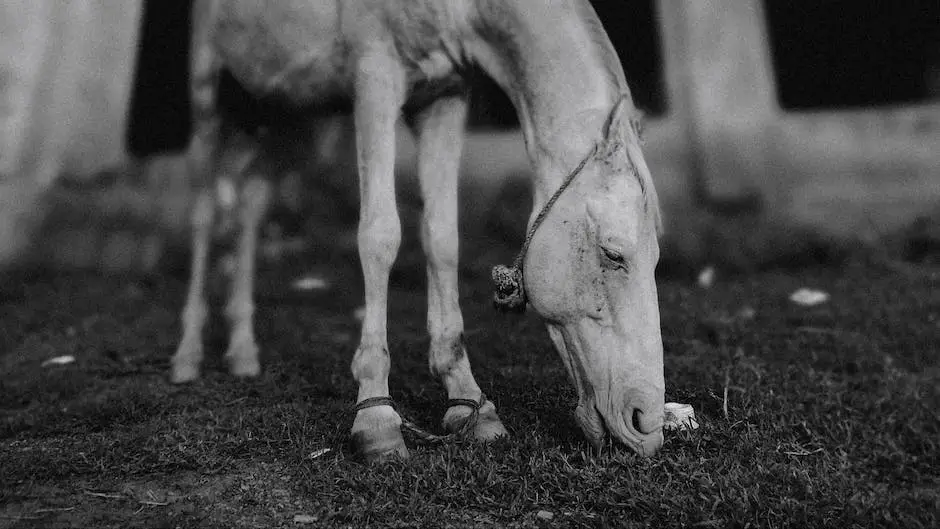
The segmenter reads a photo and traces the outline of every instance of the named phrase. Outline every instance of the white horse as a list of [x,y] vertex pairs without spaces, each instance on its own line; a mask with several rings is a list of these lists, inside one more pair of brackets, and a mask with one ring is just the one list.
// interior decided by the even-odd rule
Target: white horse
[[[654,269],[658,259],[659,210],[653,183],[639,146],[632,102],[620,62],[588,0],[206,0],[195,0],[192,84],[195,126],[190,152],[195,174],[210,176],[217,168],[220,121],[216,98],[220,68],[227,68],[252,94],[283,99],[306,111],[342,97],[351,100],[356,130],[361,203],[358,244],[365,285],[365,317],[351,372],[360,386],[351,438],[367,460],[407,454],[388,386],[390,362],[386,334],[389,272],[399,248],[401,232],[394,191],[395,125],[405,105],[416,110],[412,116],[419,147],[418,177],[425,206],[420,236],[427,257],[429,356],[430,370],[442,380],[450,400],[442,425],[484,441],[507,434],[492,401],[487,400],[475,380],[462,339],[464,327],[458,299],[457,181],[467,106],[462,73],[472,64],[493,78],[508,94],[516,108],[534,171],[534,205],[526,243],[513,268],[495,270],[498,302],[513,309],[529,305],[542,317],[580,397],[575,415],[587,438],[598,447],[608,434],[644,456],[654,454],[662,444],[664,389],[662,347]],[[258,176],[243,178],[238,215],[243,229],[227,312],[233,328],[227,358],[234,376],[256,376],[260,371],[252,323],[252,281],[257,225],[270,196],[269,182]],[[215,202],[207,184],[193,210],[194,241],[190,290],[182,317],[183,339],[172,361],[171,380],[182,383],[198,377],[203,351],[201,335],[207,312],[203,291]]]

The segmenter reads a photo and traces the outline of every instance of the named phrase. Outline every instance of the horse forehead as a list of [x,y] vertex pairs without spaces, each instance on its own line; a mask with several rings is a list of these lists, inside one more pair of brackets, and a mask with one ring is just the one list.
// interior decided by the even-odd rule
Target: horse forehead
[[601,176],[602,183],[590,193],[588,200],[592,217],[602,235],[619,238],[624,237],[635,240],[640,232],[640,228],[644,223],[647,215],[646,200],[642,187],[632,176],[625,174],[606,174]]
[[627,163],[621,164],[601,164],[598,177],[600,181],[597,191],[597,195],[612,208],[619,209],[629,208],[631,213],[642,205],[645,200],[645,194],[642,186],[637,177],[636,173],[631,164]]

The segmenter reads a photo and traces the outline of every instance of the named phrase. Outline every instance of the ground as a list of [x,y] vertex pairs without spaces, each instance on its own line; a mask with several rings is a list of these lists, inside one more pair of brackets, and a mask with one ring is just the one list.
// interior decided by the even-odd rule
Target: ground
[[[719,270],[714,286],[705,290],[688,274],[662,275],[660,292],[668,400],[693,404],[701,427],[692,433],[668,433],[661,454],[644,460],[619,447],[593,453],[571,417],[575,394],[535,315],[507,316],[493,312],[484,265],[510,260],[511,247],[481,252],[484,245],[469,240],[464,246],[463,300],[469,349],[478,382],[497,406],[513,437],[486,447],[457,442],[429,447],[410,440],[412,459],[368,467],[354,460],[345,443],[356,389],[348,368],[358,335],[355,313],[363,298],[355,255],[347,246],[288,259],[260,270],[257,330],[263,349],[264,374],[256,381],[235,381],[223,371],[224,325],[218,320],[208,334],[209,358],[202,381],[178,388],[167,383],[168,360],[179,338],[178,316],[186,285],[181,275],[108,276],[85,272],[7,271],[0,281],[0,528],[111,527],[671,527],[937,527],[940,510],[940,360],[940,268],[929,264],[894,265],[864,257],[828,265],[734,275]],[[427,373],[423,266],[411,235],[393,275],[390,332],[392,394],[410,418],[436,431],[445,406],[440,384]],[[787,299],[800,286],[825,290],[831,300],[817,307],[802,307]],[[329,281],[328,290],[292,291],[291,280],[310,273]],[[73,354],[74,364],[43,366],[45,359]]]

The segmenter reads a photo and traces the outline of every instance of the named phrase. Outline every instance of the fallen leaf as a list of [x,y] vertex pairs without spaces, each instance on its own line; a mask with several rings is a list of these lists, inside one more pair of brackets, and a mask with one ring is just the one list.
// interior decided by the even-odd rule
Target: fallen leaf
[[551,512],[546,510],[541,510],[537,512],[536,517],[542,520],[549,521],[553,519],[555,515]]
[[793,302],[803,306],[813,306],[828,302],[830,295],[824,291],[805,288],[800,288],[792,293],[789,298]]
[[713,266],[707,266],[700,272],[698,276],[697,281],[700,287],[705,289],[709,288],[714,284],[715,278],[715,270]]
[[328,282],[322,278],[312,276],[308,276],[295,280],[293,283],[293,288],[297,290],[309,291],[314,290],[320,290],[328,288]]
[[62,355],[64,356],[59,356],[48,359],[42,362],[41,366],[44,367],[55,365],[64,365],[69,364],[75,362],[75,357],[72,355]]
[[330,448],[323,448],[310,453],[308,456],[308,459],[315,459],[320,457],[332,451],[332,449]]

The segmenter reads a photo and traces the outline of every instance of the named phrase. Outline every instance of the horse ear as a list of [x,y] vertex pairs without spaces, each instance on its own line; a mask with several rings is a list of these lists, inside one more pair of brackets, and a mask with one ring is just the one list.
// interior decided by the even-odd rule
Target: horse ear
[[[624,96],[618,101],[607,120],[607,124],[604,128],[604,137],[610,145],[609,151],[626,143],[630,143],[631,139],[637,143],[643,144],[642,129],[643,112],[633,106],[633,103],[628,96]],[[631,135],[636,138],[630,138]]]
[[632,116],[632,105],[627,97],[621,97],[612,111],[605,128],[605,138],[612,140],[616,138],[622,141],[626,139],[622,137],[625,127],[630,125],[630,121]]
[[607,153],[608,155],[631,143],[631,131],[635,131],[636,115],[635,109],[629,97],[624,96],[620,98],[612,110],[604,129],[604,137],[603,146],[601,150]]

